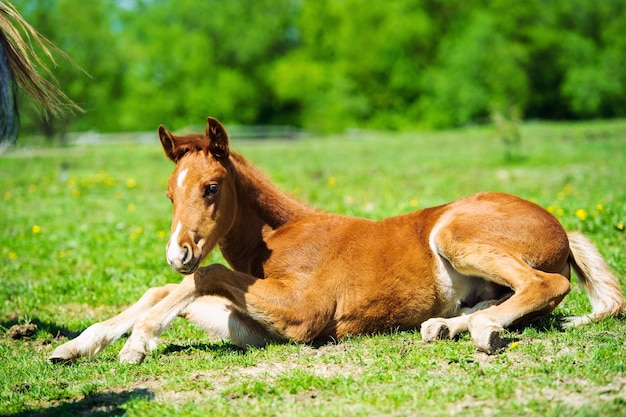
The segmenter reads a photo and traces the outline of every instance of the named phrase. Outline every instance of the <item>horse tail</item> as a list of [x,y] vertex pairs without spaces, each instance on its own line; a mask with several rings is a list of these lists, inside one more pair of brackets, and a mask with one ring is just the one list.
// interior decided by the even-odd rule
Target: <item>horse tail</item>
[[577,275],[580,283],[591,303],[592,311],[591,315],[566,317],[567,325],[571,327],[602,319],[608,316],[617,316],[624,312],[625,306],[625,300],[617,277],[613,274],[597,249],[590,240],[580,233],[576,232],[569,232],[568,236],[570,248],[570,263]]

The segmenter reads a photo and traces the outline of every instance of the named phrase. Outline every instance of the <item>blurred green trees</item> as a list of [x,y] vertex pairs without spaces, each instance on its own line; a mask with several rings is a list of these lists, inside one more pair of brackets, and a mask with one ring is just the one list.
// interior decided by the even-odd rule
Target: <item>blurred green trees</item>
[[341,0],[11,0],[29,22],[79,63],[91,75],[91,79],[65,62],[53,71],[64,91],[88,111],[73,120],[40,120],[29,106],[22,109],[24,130],[57,133],[66,129],[111,131],[151,130],[163,122],[175,129],[201,122],[209,114],[233,124],[291,124],[319,131],[336,131],[351,127],[398,129],[422,127],[441,128],[488,121],[493,113],[505,114],[514,107],[525,118],[562,119],[625,117],[626,105],[626,0],[527,0],[523,2],[511,0],[405,0],[381,1]]

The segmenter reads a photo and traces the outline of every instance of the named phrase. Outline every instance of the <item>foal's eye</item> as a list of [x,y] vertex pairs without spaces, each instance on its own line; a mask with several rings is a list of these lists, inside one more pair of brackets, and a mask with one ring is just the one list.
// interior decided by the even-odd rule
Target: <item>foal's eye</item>
[[219,185],[217,184],[208,184],[204,189],[204,197],[207,197],[215,195],[218,191],[219,189]]

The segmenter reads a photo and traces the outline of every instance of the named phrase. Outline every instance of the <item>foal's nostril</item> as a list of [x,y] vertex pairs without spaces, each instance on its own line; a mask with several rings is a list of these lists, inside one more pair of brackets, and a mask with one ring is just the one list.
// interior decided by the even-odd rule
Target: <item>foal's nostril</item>
[[183,246],[182,263],[184,264],[188,263],[191,259],[193,256],[193,252],[190,246],[191,245],[186,244]]

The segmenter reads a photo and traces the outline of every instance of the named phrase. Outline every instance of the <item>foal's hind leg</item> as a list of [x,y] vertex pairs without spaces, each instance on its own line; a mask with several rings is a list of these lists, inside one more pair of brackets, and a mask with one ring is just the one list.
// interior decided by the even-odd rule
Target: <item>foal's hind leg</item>
[[48,360],[54,363],[68,361],[84,356],[91,358],[112,343],[119,339],[121,336],[132,328],[137,318],[142,312],[147,310],[164,298],[167,295],[178,285],[174,284],[169,284],[162,287],[157,287],[149,289],[136,303],[126,310],[119,314],[105,321],[93,324],[82,332],[79,336],[64,344],[56,348],[50,356]]
[[557,273],[548,273],[532,268],[520,259],[495,247],[488,245],[472,245],[464,251],[448,259],[453,267],[465,275],[477,276],[504,286],[510,287],[514,292],[512,296],[500,304],[475,312],[469,316],[468,327],[471,335],[478,349],[488,353],[493,353],[500,349],[502,344],[500,335],[504,328],[524,318],[539,313],[546,314],[554,309],[570,289],[569,279],[563,274]]
[[503,328],[519,322],[527,322],[530,317],[534,318],[547,315],[555,308],[570,290],[569,280],[562,275],[554,273],[547,273],[529,268],[525,276],[527,282],[522,282],[511,297],[503,303],[475,313],[469,317],[469,331],[478,349],[487,353],[493,353],[502,347],[501,334]]

